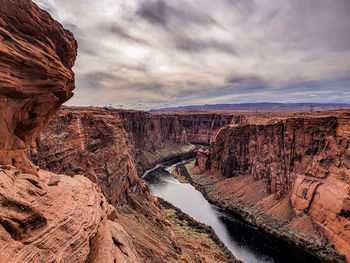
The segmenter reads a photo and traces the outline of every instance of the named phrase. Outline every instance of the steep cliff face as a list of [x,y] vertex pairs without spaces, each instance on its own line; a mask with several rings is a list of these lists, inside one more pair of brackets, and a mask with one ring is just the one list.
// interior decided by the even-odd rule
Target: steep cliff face
[[74,86],[74,75],[71,70],[76,56],[76,42],[71,34],[29,0],[18,0],[10,1],[0,0],[0,181],[0,262],[99,262],[103,263],[124,262],[162,262],[199,262],[203,260],[210,262],[236,262],[231,253],[219,243],[211,231],[202,226],[194,228],[196,222],[192,219],[192,226],[183,227],[189,219],[184,220],[181,213],[171,208],[164,208],[150,192],[148,187],[137,175],[133,159],[135,151],[124,128],[125,122],[118,117],[104,112],[98,112],[92,115],[78,111],[65,114],[64,110],[53,122],[49,134],[56,145],[52,149],[45,137],[38,140],[41,152],[33,153],[33,157],[42,153],[46,159],[36,161],[41,165],[67,175],[50,173],[35,167],[26,157],[24,150],[40,132],[62,103],[71,97]]
[[109,201],[113,204],[125,200],[131,188],[135,190],[146,187],[142,180],[137,180],[138,176],[136,167],[138,167],[140,175],[146,169],[152,167],[155,163],[167,158],[190,151],[195,148],[187,143],[187,135],[185,131],[175,118],[168,118],[164,116],[154,116],[146,112],[132,111],[122,111],[108,110],[101,108],[70,108],[66,107],[61,110],[44,131],[36,140],[29,153],[34,163],[44,169],[59,173],[69,173],[85,175],[94,182],[98,183]]
[[245,117],[243,115],[236,113],[222,113],[202,113],[194,114],[196,113],[178,114],[169,113],[166,115],[177,119],[183,128],[184,127],[187,133],[189,142],[197,144],[205,144],[209,145],[214,138],[220,128],[227,125],[232,124],[241,123]]
[[35,164],[42,168],[58,173],[73,174],[80,174],[86,176],[99,185],[109,202],[113,204],[124,200],[133,186],[136,192],[138,188],[146,187],[141,180],[136,180],[138,177],[134,162],[133,155],[134,148],[128,139],[128,135],[123,126],[123,121],[116,115],[111,114],[108,110],[100,109],[95,109],[63,108],[50,123],[41,135],[36,140],[35,147],[31,147],[31,157]]
[[[198,230],[185,226],[186,222],[171,209],[163,208],[151,193],[148,186],[138,177],[136,165],[144,164],[149,165],[166,157],[173,153],[170,148],[174,145],[179,144],[182,150],[185,145],[187,138],[181,126],[174,120],[156,117],[144,112],[136,112],[108,110],[101,108],[73,108],[63,107],[32,146],[29,152],[33,161],[42,168],[58,173],[75,175],[79,174],[87,177],[98,185],[109,202],[113,204],[117,211],[114,215],[114,222],[121,225],[128,234],[133,237],[132,243],[136,250],[138,259],[142,262],[177,262],[182,259],[191,262],[198,262],[203,257],[208,262],[236,262],[232,254],[218,244],[202,230]],[[141,154],[150,151],[151,156],[140,158]],[[192,249],[187,248],[190,243]]]
[[349,230],[350,220],[349,216],[350,200],[350,125],[350,112],[340,112],[321,116],[293,117],[265,120],[254,124],[250,123],[227,126],[221,129],[208,150],[199,152],[196,160],[197,170],[203,175],[197,175],[195,181],[203,186],[205,181],[211,187],[205,187],[210,198],[231,210],[237,211],[264,228],[283,236],[303,243],[307,247],[317,250],[326,257],[332,258],[330,250],[321,252],[322,249],[327,250],[326,245],[335,244],[336,249],[350,260],[350,234]]
[[10,163],[26,171],[35,173],[35,169],[27,160],[22,151],[39,133],[63,102],[67,100],[73,95],[74,83],[74,74],[71,69],[74,63],[77,52],[77,44],[70,32],[64,30],[62,26],[51,18],[49,14],[41,10],[31,1],[18,0],[14,1],[0,0],[0,80],[0,164],[6,164]]
[[[71,69],[75,61],[77,45],[71,33],[65,30],[45,12],[28,0],[18,0],[12,1],[0,0],[0,156],[0,206],[0,262],[90,262],[112,262],[116,261],[137,262],[136,251],[131,238],[118,224],[107,219],[117,212],[107,202],[103,195],[97,192],[93,183],[81,176],[72,178],[39,170],[29,162],[23,150],[36,137],[63,102],[71,98],[74,87],[74,75]],[[104,254],[98,260],[94,260],[100,253]],[[108,249],[102,253],[102,249]]]
[[124,125],[127,132],[132,135],[131,139],[136,148],[140,149],[144,149],[146,151],[154,151],[160,148],[164,147],[166,142],[170,141],[179,145],[188,144],[188,137],[185,131],[179,122],[176,118],[172,116],[162,115],[153,115],[149,113],[141,111],[123,110],[116,110],[115,113],[126,122]]
[[158,162],[191,152],[195,150],[195,147],[189,143],[187,132],[181,124],[176,116],[166,115],[154,115],[146,112],[138,111],[119,110],[114,112],[124,121],[124,127],[129,137],[129,141],[134,145],[135,151],[135,158],[139,174],[141,174],[146,170],[151,168]]

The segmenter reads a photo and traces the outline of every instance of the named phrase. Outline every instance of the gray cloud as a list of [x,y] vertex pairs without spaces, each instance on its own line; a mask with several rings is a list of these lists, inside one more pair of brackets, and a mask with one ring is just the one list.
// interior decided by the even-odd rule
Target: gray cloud
[[170,1],[168,2],[161,0],[149,1],[149,0],[141,3],[140,7],[138,11],[139,15],[143,18],[151,23],[164,27],[168,27],[171,22],[181,26],[189,26],[192,24],[203,25],[207,25],[214,24],[215,20],[209,15],[204,12],[200,12],[198,8],[192,6],[185,2],[181,2],[177,7],[169,5]]
[[75,68],[77,82],[76,95],[67,104],[72,105],[123,105],[130,108],[143,108],[208,103],[231,103],[269,101],[282,102],[350,102],[350,15],[350,0],[296,0],[274,1],[242,0],[179,0],[175,1],[155,0],[125,0],[119,1],[103,0],[99,1],[87,0],[33,0],[40,6],[49,12],[67,28],[73,32],[79,43],[78,59]]
[[233,54],[233,55],[237,53],[236,52],[233,46],[227,43],[225,43],[214,40],[205,41],[201,41],[182,36],[176,36],[178,37],[174,40],[176,48],[187,52],[196,52],[208,50],[213,50],[221,52]]
[[[115,25],[107,25],[106,27],[108,31],[112,34],[114,34],[121,38],[122,38],[128,41],[134,42],[140,44],[148,45],[147,41],[144,40],[137,37],[135,37],[129,34],[126,30],[119,26],[114,24]],[[104,25],[101,25],[101,29],[103,26]]]

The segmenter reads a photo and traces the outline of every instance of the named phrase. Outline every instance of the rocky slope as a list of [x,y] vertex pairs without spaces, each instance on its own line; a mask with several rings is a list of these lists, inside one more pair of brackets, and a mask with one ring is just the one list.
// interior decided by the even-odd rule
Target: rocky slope
[[[41,10],[29,0],[0,0],[0,141],[0,262],[163,262],[236,262],[232,254],[211,235],[209,230],[201,227],[182,227],[185,223],[180,214],[168,207],[162,207],[155,197],[150,193],[147,185],[138,178],[132,155],[134,150],[124,129],[123,120],[100,113],[92,118],[81,112],[56,118],[63,123],[57,123],[52,133],[58,136],[59,145],[54,150],[56,160],[48,160],[45,165],[68,175],[57,174],[42,170],[32,164],[27,158],[24,150],[37,136],[60,106],[73,95],[74,83],[74,75],[71,69],[75,61],[77,44],[71,33],[67,31],[46,12]],[[71,161],[71,165],[59,161],[60,154]],[[67,123],[73,127],[70,134],[64,133]],[[65,142],[71,142],[72,150],[67,150]],[[78,161],[82,164],[79,170]],[[109,205],[108,201],[116,206]],[[53,151],[48,148],[46,152]]]
[[255,119],[247,123],[227,126],[221,129],[208,150],[199,152],[196,161],[196,167],[191,170],[193,183],[204,192],[210,200],[229,210],[236,212],[256,224],[270,232],[291,240],[326,259],[333,262],[337,261],[341,262],[346,259],[338,256],[333,247],[350,261],[350,219],[349,215],[350,207],[350,125],[350,112],[345,111],[322,114],[314,114],[287,116],[282,115],[272,118]]
[[10,166],[0,166],[1,185],[0,192],[1,203],[0,212],[0,262],[114,262],[139,262],[136,251],[131,238],[119,224],[110,220],[116,212],[114,208],[109,205],[103,195],[97,192],[93,183],[83,176],[77,176],[73,178],[40,170],[37,176],[23,173],[14,167]]

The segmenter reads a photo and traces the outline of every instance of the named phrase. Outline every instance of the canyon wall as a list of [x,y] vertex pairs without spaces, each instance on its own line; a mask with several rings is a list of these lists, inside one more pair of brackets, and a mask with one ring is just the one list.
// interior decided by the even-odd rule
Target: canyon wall
[[[63,107],[36,140],[28,152],[34,162],[42,168],[56,173],[65,174],[75,177],[81,175],[87,177],[96,184],[110,203],[114,205],[113,222],[120,224],[127,234],[133,237],[133,244],[137,253],[137,259],[143,262],[177,262],[182,259],[191,262],[197,262],[201,258],[205,258],[207,262],[237,262],[230,252],[212,235],[206,233],[209,228],[203,227],[193,228],[197,223],[193,220],[191,227],[186,226],[187,222],[182,219],[183,215],[177,215],[176,210],[163,208],[151,193],[148,186],[138,176],[136,167],[144,162],[148,165],[155,161],[159,161],[174,154],[182,154],[178,150],[193,150],[192,146],[185,144],[187,139],[186,134],[177,121],[153,116],[147,113],[134,111],[130,112],[110,110],[101,108],[81,108]],[[162,154],[152,154],[150,158],[138,159],[144,149]],[[177,148],[172,147],[177,144]]]
[[176,117],[162,114],[156,115],[141,111],[125,110],[117,110],[112,112],[123,120],[125,131],[127,132],[129,140],[134,146],[136,163],[140,176],[146,170],[151,168],[161,161],[170,159],[182,155],[195,152],[195,147],[190,144],[187,132]]
[[[7,1],[1,0],[0,7],[0,133],[0,262],[90,262],[111,262],[116,261],[137,262],[136,251],[131,238],[119,225],[107,219],[116,212],[107,202],[103,195],[97,192],[94,184],[84,177],[71,178],[42,171],[30,163],[23,151],[40,132],[62,103],[69,99],[73,94],[74,84],[74,75],[71,69],[74,63],[77,52],[77,44],[71,33],[63,29],[61,25],[30,1],[24,0]],[[97,261],[95,256],[102,253],[102,248],[107,249]]]
[[1,0],[0,25],[0,133],[0,164],[12,164],[26,171],[35,173],[35,168],[29,163],[24,155],[23,150],[40,132],[59,107],[73,95],[74,83],[74,74],[71,69],[74,63],[77,52],[77,44],[71,33],[67,31],[57,22],[52,19],[49,14],[41,10],[34,4],[29,1],[15,1]]
[[58,113],[43,132],[35,141],[29,152],[33,162],[40,167],[57,173],[70,174],[80,174],[89,178],[92,182],[97,183],[109,202],[113,204],[125,200],[128,192],[134,185],[136,191],[140,188],[145,187],[142,181],[136,180],[138,177],[134,162],[134,158],[133,154],[134,148],[128,139],[128,135],[125,131],[122,120],[107,110],[99,109],[77,109],[63,108]]
[[[138,177],[133,158],[135,150],[124,128],[124,120],[99,111],[91,116],[85,112],[61,113],[53,121],[49,136],[58,145],[51,149],[49,138],[37,140],[38,144],[47,140],[47,148],[41,143],[44,160],[36,159],[37,163],[58,173],[52,173],[38,168],[29,161],[24,151],[39,134],[61,105],[73,95],[74,75],[71,69],[77,53],[77,44],[72,34],[67,31],[46,12],[40,9],[31,0],[0,0],[0,262],[101,262],[105,263],[122,262],[238,262],[233,256],[219,241],[211,229],[194,221],[169,206],[163,207],[150,192],[148,186]],[[32,156],[41,154],[37,152]]]
[[256,224],[275,234],[288,238],[329,260],[342,261],[341,257],[336,256],[332,250],[332,245],[350,260],[350,216],[350,112],[345,111],[326,114],[319,114],[304,116],[284,117],[249,121],[244,124],[231,125],[221,128],[215,139],[208,151],[199,151],[196,162],[197,167],[193,169],[194,181],[203,187],[203,191],[207,193],[208,198],[229,210],[237,212]]
[[227,113],[223,112],[221,113],[175,113],[167,113],[166,115],[170,117],[178,119],[178,120],[182,127],[184,127],[187,133],[189,142],[196,144],[200,144],[209,145],[214,138],[220,128],[226,125],[239,123],[243,122],[244,118],[244,114],[234,113]]
[[110,202],[114,203],[125,199],[127,192],[135,183],[135,179],[147,169],[151,168],[158,162],[194,151],[194,146],[188,143],[187,133],[179,123],[177,119],[161,115],[155,116],[145,112],[137,111],[111,110],[100,108],[79,108],[63,107],[49,125],[37,139],[28,152],[33,162],[42,168],[55,172],[64,173],[83,174],[95,182],[99,183]]

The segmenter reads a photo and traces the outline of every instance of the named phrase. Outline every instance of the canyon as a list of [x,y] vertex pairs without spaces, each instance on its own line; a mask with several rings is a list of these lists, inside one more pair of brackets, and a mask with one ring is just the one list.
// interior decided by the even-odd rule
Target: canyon
[[[135,147],[138,143],[138,130],[132,130],[136,134],[127,134],[127,128],[135,128],[136,123],[125,123],[121,117],[98,110],[93,115],[77,111],[64,115],[65,108],[53,121],[52,137],[36,139],[63,103],[73,96],[74,76],[72,69],[77,53],[77,43],[71,33],[65,29],[47,13],[28,0],[1,1],[0,6],[0,87],[0,220],[0,262],[229,262],[238,262],[216,236],[210,228],[197,222],[165,202],[161,202],[150,193],[148,185],[138,177],[136,162],[141,163],[141,170],[162,158],[169,158],[176,151],[170,152],[165,147],[175,143],[184,153],[193,150],[193,146],[186,143],[186,135],[178,124],[179,133],[173,134],[177,124],[169,119],[169,134],[162,130],[158,138],[149,137],[142,146],[147,151],[163,140],[165,145],[157,145],[162,151],[145,156],[143,151]],[[163,129],[168,119],[149,122],[156,129]],[[44,170],[35,165],[27,157],[31,156],[42,167],[56,172]],[[53,154],[41,161],[40,154],[46,151]],[[49,146],[54,142],[56,147],[45,148],[44,141]],[[34,149],[31,143],[36,143],[39,151]]]
[[350,149],[350,111],[345,110],[336,112],[296,114],[271,114],[248,118],[241,124],[232,124],[221,128],[208,150],[200,150],[197,156],[195,164],[188,164],[189,179],[196,187],[202,191],[209,200],[228,211],[235,212],[247,220],[273,234],[295,242],[330,262],[346,262],[350,257],[350,233],[349,229],[350,181],[349,165]]
[[[182,176],[199,190],[214,204],[241,217],[269,233],[294,243],[329,262],[350,262],[350,110],[308,113],[271,113],[219,111],[185,111],[148,112],[91,107],[66,107],[61,105],[73,96],[75,77],[72,70],[77,54],[77,43],[72,34],[29,0],[0,0],[0,230],[0,262],[239,262],[219,239],[211,228],[196,221],[171,204],[154,196],[149,186],[139,177],[160,162],[197,156],[195,162],[188,162],[184,167]],[[201,145],[210,146],[203,149]]]
[[188,180],[202,192],[208,200],[228,211],[240,215],[246,220],[276,236],[292,242],[327,261],[342,262],[347,261],[341,254],[347,255],[349,243],[348,229],[349,221],[347,216],[349,195],[349,131],[348,126],[350,111],[341,111],[314,113],[291,113],[287,114],[273,113],[204,113],[182,114],[178,113],[152,114],[146,112],[92,108],[63,107],[31,146],[27,153],[35,164],[56,173],[68,173],[85,175],[97,184],[109,201],[118,208],[128,203],[139,204],[135,210],[145,214],[140,196],[144,199],[149,195],[149,189],[139,190],[144,183],[137,178],[145,171],[157,163],[198,150],[191,143],[210,144],[209,150],[199,150],[196,159],[196,166],[188,164]]
[[198,112],[190,113],[192,112],[184,113],[175,111],[173,112],[164,113],[168,116],[176,118],[187,133],[189,142],[197,144],[209,145],[221,127],[225,126],[225,125],[241,123],[243,122],[245,117],[248,113],[221,112],[206,112],[196,113]]

